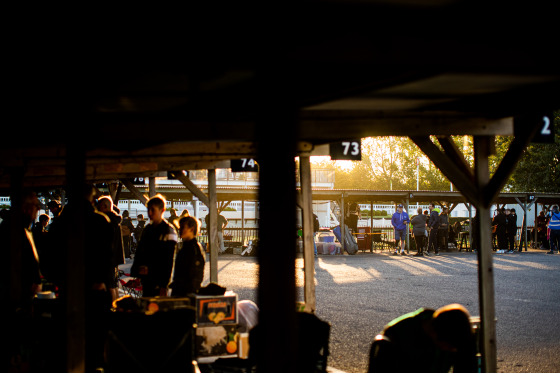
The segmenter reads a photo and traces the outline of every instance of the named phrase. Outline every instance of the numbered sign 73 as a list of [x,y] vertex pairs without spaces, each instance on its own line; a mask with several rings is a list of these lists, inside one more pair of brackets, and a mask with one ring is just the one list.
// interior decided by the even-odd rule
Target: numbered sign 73
[[361,139],[352,139],[350,140],[346,140],[330,144],[330,155],[332,160],[361,160]]

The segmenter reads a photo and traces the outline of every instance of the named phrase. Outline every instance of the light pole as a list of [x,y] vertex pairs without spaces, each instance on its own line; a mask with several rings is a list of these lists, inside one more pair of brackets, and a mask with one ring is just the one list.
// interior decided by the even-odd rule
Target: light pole
[[419,158],[417,155],[416,159],[417,173],[416,172],[417,176],[417,191],[419,191]]

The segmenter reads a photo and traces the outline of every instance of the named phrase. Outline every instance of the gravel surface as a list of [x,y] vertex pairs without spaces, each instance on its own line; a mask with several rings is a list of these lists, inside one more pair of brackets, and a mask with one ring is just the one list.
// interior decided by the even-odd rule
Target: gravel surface
[[[319,256],[315,264],[316,278],[317,315],[331,324],[329,367],[348,372],[366,372],[370,345],[374,336],[392,319],[421,307],[436,308],[454,302],[462,303],[474,317],[479,315],[476,254],[469,252],[448,252],[436,257],[391,256],[385,253],[360,253],[354,256]],[[560,254],[548,255],[543,251],[534,250],[522,253],[494,255],[498,354],[498,372],[560,372]],[[258,267],[256,258],[241,257],[236,255],[220,255],[218,283],[238,293],[240,299],[249,299],[257,301]],[[302,259],[296,259],[298,296],[302,301],[303,265]],[[208,264],[204,285],[208,282]]]

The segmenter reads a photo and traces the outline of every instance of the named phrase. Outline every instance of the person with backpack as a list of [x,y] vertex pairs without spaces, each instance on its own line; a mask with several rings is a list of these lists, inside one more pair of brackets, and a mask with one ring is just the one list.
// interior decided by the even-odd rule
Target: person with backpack
[[546,254],[553,254],[556,249],[560,254],[560,214],[559,210],[558,205],[554,205],[551,210],[550,219],[548,223],[548,226],[550,230],[550,251]]

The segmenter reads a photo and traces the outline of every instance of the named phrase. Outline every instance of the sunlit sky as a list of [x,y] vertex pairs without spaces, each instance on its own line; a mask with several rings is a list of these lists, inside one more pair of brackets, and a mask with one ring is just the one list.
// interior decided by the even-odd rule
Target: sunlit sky
[[[336,166],[342,169],[348,169],[352,168],[353,163],[357,162],[355,161],[342,160],[338,160],[334,162]],[[330,156],[311,156],[309,161],[313,164],[314,163],[320,163],[326,161],[330,161]]]

